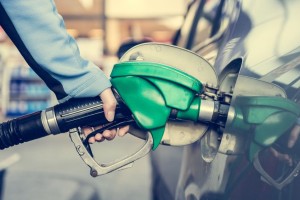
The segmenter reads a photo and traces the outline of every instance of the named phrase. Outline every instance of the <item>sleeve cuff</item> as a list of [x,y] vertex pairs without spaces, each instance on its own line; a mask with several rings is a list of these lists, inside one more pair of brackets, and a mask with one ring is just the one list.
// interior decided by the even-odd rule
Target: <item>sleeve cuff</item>
[[99,68],[96,73],[90,74],[91,75],[87,77],[87,81],[82,84],[77,88],[71,92],[68,96],[58,101],[60,102],[58,103],[62,103],[72,98],[76,98],[93,97],[99,95],[106,89],[111,87],[111,84],[109,80],[101,70]]

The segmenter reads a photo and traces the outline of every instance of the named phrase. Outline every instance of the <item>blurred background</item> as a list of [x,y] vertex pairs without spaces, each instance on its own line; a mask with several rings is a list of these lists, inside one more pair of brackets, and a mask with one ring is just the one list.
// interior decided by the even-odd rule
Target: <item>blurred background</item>
[[[0,174],[2,193],[1,198],[6,200],[15,199],[128,199],[150,199],[151,175],[150,161],[148,157],[138,161],[131,169],[96,178],[90,177],[88,168],[81,160],[77,154],[67,134],[63,135],[45,138],[2,151],[0,155]],[[77,40],[82,56],[92,61],[109,75],[114,64],[118,62],[119,47],[125,43],[144,40],[167,43],[171,43],[177,30],[181,27],[189,1],[185,0],[61,0],[55,0],[58,11],[64,19],[67,31]],[[43,82],[31,69],[26,63],[18,51],[0,27],[0,121],[3,121],[49,107],[57,103],[55,98]],[[94,145],[94,151],[99,152],[99,160],[110,161],[126,155],[137,148],[144,142],[130,136],[111,142]]]
[[[298,44],[291,42],[297,31],[290,38],[288,34],[281,34],[281,25],[276,26],[272,23],[287,25],[285,33],[293,28],[298,15],[286,12],[296,13],[297,3],[292,0],[286,5],[281,1],[273,0],[261,5],[261,1],[243,1],[244,9],[240,9],[240,0],[55,0],[58,11],[63,18],[68,33],[76,39],[82,56],[93,62],[109,76],[113,67],[127,48],[136,44],[149,41],[173,44],[191,50],[205,59],[220,73],[224,66],[242,66],[242,58],[229,63],[226,62],[237,56],[248,57],[248,51],[252,53],[251,62],[256,63],[256,59],[265,61],[244,72],[259,77],[268,71],[272,72],[274,62],[280,66],[294,56],[282,56],[279,49]],[[137,161],[132,168],[95,178],[91,178],[89,169],[80,159],[67,133],[56,136],[50,136],[1,151],[0,158],[0,200],[34,200],[38,199],[75,200],[117,200],[122,199],[141,200],[173,199],[176,192],[179,175],[188,177],[184,187],[179,183],[179,189],[186,188],[189,193],[195,191],[198,196],[198,184],[202,183],[198,174],[190,175],[194,170],[198,173],[201,157],[199,148],[193,149],[190,162],[182,159],[182,147],[173,147],[160,145],[151,155]],[[34,112],[57,104],[56,99],[44,83],[31,69],[26,63],[18,51],[0,27],[0,122]],[[112,141],[92,145],[93,151],[98,162],[107,163],[131,154],[137,150],[145,142],[128,134],[123,138],[118,137]],[[296,87],[298,76],[288,69],[278,80],[284,77],[284,89]],[[182,162],[191,171],[187,173],[180,173]],[[290,89],[289,96],[296,97],[295,89]],[[273,10],[270,16],[265,14],[265,9],[269,10],[270,6]],[[271,54],[275,57],[276,61],[269,60]],[[193,195],[187,199],[197,199]],[[293,23],[284,23],[289,19]],[[273,44],[273,48],[264,44]],[[257,50],[257,45],[263,47]],[[261,29],[256,29],[258,25]],[[269,31],[260,31],[265,29]]]

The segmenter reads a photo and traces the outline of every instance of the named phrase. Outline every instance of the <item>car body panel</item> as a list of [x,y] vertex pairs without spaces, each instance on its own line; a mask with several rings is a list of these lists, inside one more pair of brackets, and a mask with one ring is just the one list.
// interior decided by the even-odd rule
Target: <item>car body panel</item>
[[[300,1],[294,0],[269,0],[265,1],[253,0],[233,0],[228,3],[224,8],[228,9],[228,4],[235,8],[231,13],[223,11],[223,20],[227,20],[226,28],[218,38],[212,40],[213,36],[202,41],[200,45],[195,45],[193,50],[200,55],[207,59],[215,68],[221,79],[225,70],[231,67],[242,77],[250,77],[254,79],[270,85],[271,89],[262,85],[261,87],[266,89],[256,90],[255,85],[246,85],[237,75],[232,85],[243,86],[233,92],[233,96],[240,95],[241,91],[253,95],[260,95],[275,96],[282,93],[280,87],[284,90],[288,99],[295,102],[299,102],[300,72],[299,62],[300,64],[300,30],[298,27],[300,16]],[[230,155],[219,152],[214,157],[212,162],[208,162],[203,159],[203,141],[214,135],[214,130],[211,129],[201,141],[198,141],[181,149],[176,152],[176,156],[169,156],[174,154],[170,148],[162,148],[153,153],[154,170],[156,174],[160,176],[165,188],[168,192],[161,191],[161,193],[169,194],[168,199],[225,199],[230,196],[237,199],[245,198],[244,194],[249,194],[249,191],[256,192],[251,199],[276,198],[279,192],[264,182],[260,180],[260,176],[252,167],[249,171],[250,176],[245,176],[243,180],[250,183],[248,186],[236,186],[233,188],[230,186],[235,176],[239,172],[233,173],[232,171],[249,165],[244,149],[234,155]],[[176,167],[166,168],[167,164],[171,162],[167,159],[172,159],[172,163],[176,163]],[[260,194],[262,188],[268,188],[266,194]],[[181,162],[181,168],[180,173],[177,166]],[[173,174],[173,178],[169,178],[169,174]],[[165,169],[168,169],[168,173],[164,173]],[[174,188],[177,183],[176,194]],[[242,138],[238,141],[242,141],[246,138]],[[234,189],[240,189],[239,193]],[[299,180],[294,180],[295,184]],[[276,161],[271,159],[274,164]],[[158,199],[167,199],[165,198],[155,198]],[[248,189],[248,192],[242,192]]]

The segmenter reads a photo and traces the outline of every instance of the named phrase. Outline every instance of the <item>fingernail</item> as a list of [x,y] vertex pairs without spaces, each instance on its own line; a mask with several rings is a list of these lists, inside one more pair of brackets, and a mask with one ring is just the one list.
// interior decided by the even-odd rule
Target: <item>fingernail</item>
[[115,119],[114,118],[115,113],[113,111],[109,111],[107,114],[107,119],[110,123],[111,122]]

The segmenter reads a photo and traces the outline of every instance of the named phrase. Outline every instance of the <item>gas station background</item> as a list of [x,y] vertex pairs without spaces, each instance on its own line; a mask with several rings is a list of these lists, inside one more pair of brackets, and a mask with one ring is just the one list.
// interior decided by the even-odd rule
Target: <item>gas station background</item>
[[[25,143],[1,152],[0,157],[0,171],[5,173],[2,188],[2,196],[4,200],[17,199],[108,199],[112,200],[123,199],[150,199],[151,173],[150,160],[148,156],[136,162],[133,168],[96,178],[90,177],[88,169],[78,156],[67,134],[63,134],[44,138],[29,143]],[[181,26],[188,1],[183,0],[60,0],[55,0],[58,11],[64,19],[68,33],[76,39],[82,56],[92,61],[104,71],[108,76],[114,64],[118,62],[117,51],[122,44],[131,41],[139,41],[145,39],[157,42],[170,43],[175,33]],[[0,121],[4,121],[43,109],[57,104],[55,97],[38,76],[32,70],[24,60],[18,51],[0,27]],[[99,160],[109,162],[135,151],[144,142],[127,134],[126,138],[117,138],[113,141],[94,145],[93,151],[100,152]]]

